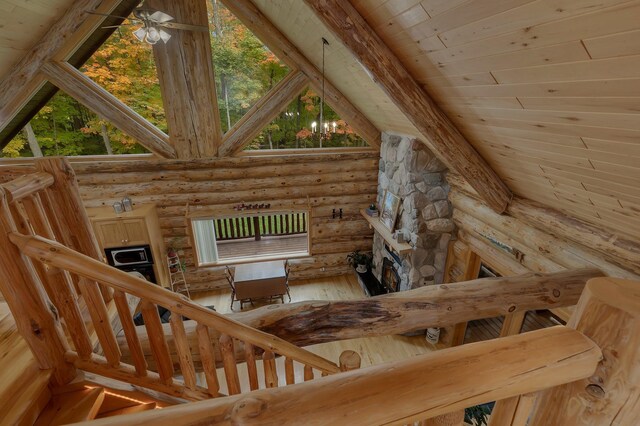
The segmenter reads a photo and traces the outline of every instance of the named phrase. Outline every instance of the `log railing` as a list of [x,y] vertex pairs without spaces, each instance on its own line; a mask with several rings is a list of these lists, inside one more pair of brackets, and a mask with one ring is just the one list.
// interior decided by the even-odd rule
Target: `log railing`
[[[76,368],[186,399],[197,400],[223,395],[216,371],[218,365],[224,365],[223,379],[230,394],[241,393],[236,352],[246,353],[250,390],[259,388],[257,363],[262,359],[267,387],[278,384],[275,356],[285,358],[283,375],[289,376],[293,363],[301,364],[306,373],[305,380],[313,377],[313,372],[324,375],[340,372],[338,365],[281,339],[224,317],[181,296],[109,266],[103,262],[90,223],[82,205],[73,171],[65,159],[49,158],[35,162],[38,171],[0,186],[0,244],[4,251],[0,264],[0,288],[42,368],[54,368],[54,385],[62,386],[75,377]],[[205,384],[199,387],[190,344],[183,324],[186,317],[197,322],[197,357],[204,369]],[[141,313],[153,360],[147,363],[133,318],[137,311]],[[112,324],[118,321],[125,337],[130,361],[124,363]],[[171,311],[169,334],[164,331],[158,311],[159,306]],[[132,311],[132,300],[139,301],[138,310]],[[88,310],[90,321],[85,322],[83,310]]]
[[491,419],[496,426],[554,425],[573,426],[605,426],[637,424],[638,378],[640,371],[640,283],[615,278],[594,278],[588,282],[568,326],[559,326],[438,351],[398,362],[383,364],[282,388],[261,390],[248,394],[170,407],[158,412],[154,411],[95,421],[94,425],[180,424],[184,425],[217,424],[344,424],[456,424],[452,423],[432,423],[428,420],[475,405],[497,400],[512,401],[521,394],[513,416]]
[[285,213],[263,214],[252,216],[236,216],[214,219],[214,226],[217,241],[225,241],[243,239],[254,239],[257,241],[263,237],[272,236],[282,236],[303,234],[307,233],[307,221],[305,212],[293,212],[291,213]]
[[[65,380],[54,380],[57,386],[73,378],[68,362],[63,359],[68,347],[66,339],[58,343],[58,333],[68,336],[78,355],[84,358],[90,357],[98,340],[102,351],[112,361],[120,356],[120,350],[114,333],[110,326],[107,305],[111,300],[111,291],[87,280],[80,285],[80,278],[65,271],[47,267],[37,262],[30,262],[12,249],[7,236],[13,231],[31,235],[41,235],[53,240],[61,241],[95,258],[101,258],[91,225],[82,205],[73,172],[66,160],[59,158],[37,159],[36,166],[37,172],[17,178],[0,186],[1,199],[0,214],[3,229],[0,235],[3,247],[0,269],[0,287],[22,333],[26,338],[42,368],[52,368],[56,371],[66,371]],[[40,321],[53,314],[55,318],[47,320],[56,332],[45,339],[46,334],[42,330],[47,328]],[[85,324],[82,313],[86,309],[92,319],[90,328]]]
[[159,413],[151,411],[130,416],[99,420],[92,424],[99,425],[179,424],[183,425],[216,424],[268,425],[309,423],[319,425],[355,424],[360,425],[406,424],[446,413],[469,406],[528,392],[532,392],[586,378],[593,374],[602,356],[599,347],[579,332],[562,326],[557,326],[524,334],[438,351],[397,362],[382,364],[283,388],[260,390],[249,394],[165,408]]
[[[261,356],[263,362],[266,387],[274,387],[278,385],[274,356],[285,357],[285,369],[293,363],[303,364],[304,368],[324,375],[340,372],[338,365],[275,336],[240,323],[193,302],[189,299],[74,251],[54,241],[37,236],[14,232],[9,234],[9,238],[25,255],[47,267],[70,273],[81,277],[81,287],[86,282],[98,282],[114,290],[114,299],[132,357],[132,364],[123,363],[117,350],[111,351],[98,336],[105,356],[94,353],[67,352],[66,359],[80,369],[166,393],[170,395],[195,400],[221,396],[216,370],[217,362],[222,361],[227,390],[231,394],[241,393],[236,356],[236,347],[240,347],[247,355],[247,369],[251,389],[257,388],[258,381],[256,363],[256,358]],[[127,294],[141,298],[141,308],[154,366],[152,371],[145,359],[126,299]],[[197,386],[193,358],[185,332],[184,317],[197,322],[197,343],[206,381],[206,387]],[[163,329],[158,312],[158,306],[171,312],[170,323],[172,336]],[[170,336],[177,349],[179,368],[175,369],[168,343]],[[184,380],[178,380],[174,376],[182,376]],[[218,338],[212,338],[213,331]]]

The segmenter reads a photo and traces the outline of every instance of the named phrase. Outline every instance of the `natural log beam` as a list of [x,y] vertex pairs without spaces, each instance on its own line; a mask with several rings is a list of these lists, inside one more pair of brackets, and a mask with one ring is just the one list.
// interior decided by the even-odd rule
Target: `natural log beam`
[[[103,1],[99,0],[81,0],[73,3],[61,19],[56,21],[42,38],[28,54],[23,57],[21,61],[16,64],[0,83],[0,130],[6,126],[24,106],[45,81],[39,74],[41,66],[52,58],[68,40],[69,36],[79,30],[86,19],[89,15],[87,11],[97,9]],[[117,1],[106,2],[110,3],[115,7]],[[100,21],[104,20],[103,16]]]
[[[79,175],[86,175],[94,173],[106,173],[113,174],[135,170],[139,172],[154,172],[168,170],[190,172],[207,169],[230,169],[244,168],[252,170],[252,177],[254,168],[261,166],[273,167],[272,171],[260,175],[265,177],[278,176],[282,169],[281,165],[291,165],[294,161],[288,156],[265,156],[263,157],[238,157],[203,159],[189,161],[181,160],[129,160],[125,158],[115,162],[73,162],[73,158],[69,159]],[[295,158],[295,164],[300,165],[300,169],[306,171],[310,168],[320,169],[324,164],[332,164],[338,162],[343,162],[348,165],[361,160],[373,160],[377,163],[379,155],[373,152],[363,153],[330,154],[318,153],[310,155],[299,156]],[[368,170],[376,170],[375,165]],[[206,173],[211,173],[211,170],[207,170]],[[349,170],[348,166],[345,171]]]
[[363,66],[371,72],[376,82],[407,117],[428,140],[435,150],[453,168],[465,176],[491,208],[500,213],[505,211],[512,197],[512,193],[482,157],[471,145],[436,103],[415,80],[403,65],[401,61],[375,32],[349,1],[331,0],[306,0],[306,2],[331,31],[341,40]]
[[[307,58],[281,31],[276,28],[264,14],[249,0],[222,0],[226,7],[274,53],[279,58],[292,68],[297,68],[309,78],[314,89],[318,91],[322,84],[322,72],[312,63]],[[324,91],[326,101],[334,110],[344,120],[372,147],[379,148],[381,144],[381,133],[371,121],[366,117],[329,81],[325,79]]]
[[139,143],[155,153],[165,158],[176,158],[176,151],[169,143],[169,137],[156,127],[71,65],[63,62],[48,62],[42,66],[42,71],[51,82],[102,118],[108,120],[121,130],[136,139]]
[[[346,339],[392,335],[430,327],[443,327],[465,321],[500,316],[516,312],[572,306],[577,302],[587,281],[602,274],[593,268],[548,274],[528,274],[512,277],[481,279],[459,283],[424,287],[417,289],[359,300],[335,301],[309,301],[279,305],[272,305],[245,312],[234,313],[226,315],[230,319],[275,335],[298,346],[304,346]],[[185,321],[185,329],[192,348],[196,367],[200,369],[194,321]],[[148,364],[153,365],[154,361],[150,353],[148,339],[143,327],[138,327],[138,332]],[[124,360],[128,359],[126,342],[122,336],[120,340]],[[171,340],[169,324],[164,324],[165,335]],[[239,349],[236,358],[243,359],[244,355]],[[172,357],[177,364],[178,360],[174,350]],[[212,331],[212,340],[220,337]]]
[[119,4],[121,0],[80,0],[72,3],[72,5],[60,19],[55,22],[33,49],[16,64],[0,83],[0,130],[4,129],[7,125],[39,89],[44,84],[45,80],[43,76],[39,74],[40,68],[43,64],[53,59],[60,60],[66,60],[88,35],[92,33],[100,24],[104,20],[104,16],[94,15],[88,15],[89,10],[101,13],[109,13]]
[[301,71],[292,71],[253,106],[225,135],[222,146],[219,151],[219,156],[224,157],[234,155],[238,153],[260,133],[263,129],[277,115],[302,91],[309,82],[307,77]]
[[475,405],[556,386],[588,377],[593,374],[602,356],[600,349],[580,332],[560,326],[443,350],[397,362],[383,364],[284,387],[255,391],[248,395],[239,395],[165,408],[159,414],[149,411],[128,417],[110,418],[94,421],[97,426],[111,425],[172,424],[190,425],[217,424],[267,425],[300,424],[313,419],[313,424],[365,424],[369,425],[408,424]]
[[171,34],[171,38],[167,43],[159,42],[154,45],[153,49],[163,102],[169,130],[170,142],[176,150],[178,158],[189,159],[210,157],[215,155],[222,138],[212,58],[210,35],[208,31],[208,21],[206,0],[147,0],[145,4],[150,8],[162,11],[174,17],[176,22],[203,27],[205,31],[166,30]]
[[588,279],[603,275],[597,269],[582,269],[549,274],[527,274],[519,276],[472,280],[460,283],[432,286],[359,300],[339,301],[312,301],[270,306],[230,315],[235,320],[278,336],[299,346],[346,339],[397,334],[430,327],[442,327],[464,321],[501,316],[514,312],[570,306],[577,302]]
[[6,192],[7,199],[9,203],[28,197],[50,186],[54,183],[54,178],[51,174],[44,172],[35,172],[15,179],[2,185],[2,186]]

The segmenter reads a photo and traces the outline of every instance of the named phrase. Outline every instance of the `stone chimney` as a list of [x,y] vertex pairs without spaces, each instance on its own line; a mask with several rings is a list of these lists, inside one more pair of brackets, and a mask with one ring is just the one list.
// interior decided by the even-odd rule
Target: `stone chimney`
[[416,139],[383,133],[378,179],[378,201],[379,205],[386,189],[390,191],[401,198],[402,202],[395,229],[400,229],[407,235],[411,235],[411,245],[415,248],[409,253],[393,257],[385,248],[384,240],[376,233],[374,237],[373,252],[374,274],[381,280],[383,257],[393,260],[401,281],[399,287],[400,291],[441,283],[443,279],[448,245],[455,227],[451,218],[452,208],[448,198],[449,187],[445,178],[447,168],[428,148],[425,144]]

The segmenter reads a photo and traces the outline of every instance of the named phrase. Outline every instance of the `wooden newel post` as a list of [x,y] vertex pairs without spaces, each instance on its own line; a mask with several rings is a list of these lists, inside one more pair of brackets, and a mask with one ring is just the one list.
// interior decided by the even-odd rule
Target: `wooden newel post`
[[[35,160],[36,170],[46,172],[54,177],[54,183],[48,187],[45,193],[47,197],[50,217],[55,217],[61,234],[62,244],[94,259],[102,261],[103,257],[81,198],[74,171],[68,161],[62,157],[46,157]],[[114,333],[110,323],[106,303],[112,299],[112,288],[104,286],[99,286],[97,282],[86,279],[80,279],[72,274],[78,285],[87,307],[104,353],[111,365],[118,365],[121,353]]]
[[361,359],[360,355],[356,352],[351,350],[347,350],[342,352],[339,358],[339,364],[340,370],[344,372],[359,369],[361,366]]
[[73,380],[76,375],[75,367],[71,364],[67,363],[64,357],[69,348],[56,312],[44,289],[44,288],[29,259],[22,255],[19,250],[9,239],[9,234],[17,231],[16,225],[10,211],[4,190],[0,188],[0,262],[0,289],[14,317],[18,330],[30,347],[41,369],[53,369],[52,382],[53,386],[62,386]]
[[[90,221],[81,198],[74,171],[69,162],[63,157],[46,157],[36,160],[35,165],[37,170],[46,172],[54,177],[54,182],[47,190],[51,211],[56,217],[64,233],[61,243],[77,251],[98,260],[102,260],[104,256],[101,251]],[[107,302],[112,299],[112,292],[110,288],[101,288],[102,295]]]
[[540,426],[552,424],[567,426],[577,425],[584,426],[630,425],[638,423],[638,402],[640,398],[640,304],[640,282],[610,278],[596,278],[588,281],[586,287],[568,326],[576,329],[594,341],[602,349],[603,357],[592,377],[553,388],[541,393],[530,426]]

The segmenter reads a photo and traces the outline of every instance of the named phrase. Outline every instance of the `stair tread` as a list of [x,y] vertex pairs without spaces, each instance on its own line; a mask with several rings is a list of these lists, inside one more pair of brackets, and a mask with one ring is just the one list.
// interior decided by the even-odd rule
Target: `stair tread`
[[95,419],[105,396],[104,388],[91,388],[82,390],[60,394],[54,396],[38,418],[35,424],[36,426],[57,425],[73,423]]
[[7,400],[11,402],[11,407],[3,409],[2,424],[32,424],[36,419],[40,412],[43,411],[51,397],[51,393],[48,386],[52,372],[48,370],[40,370],[39,374],[34,377],[30,383],[22,387],[15,388],[12,397]]

